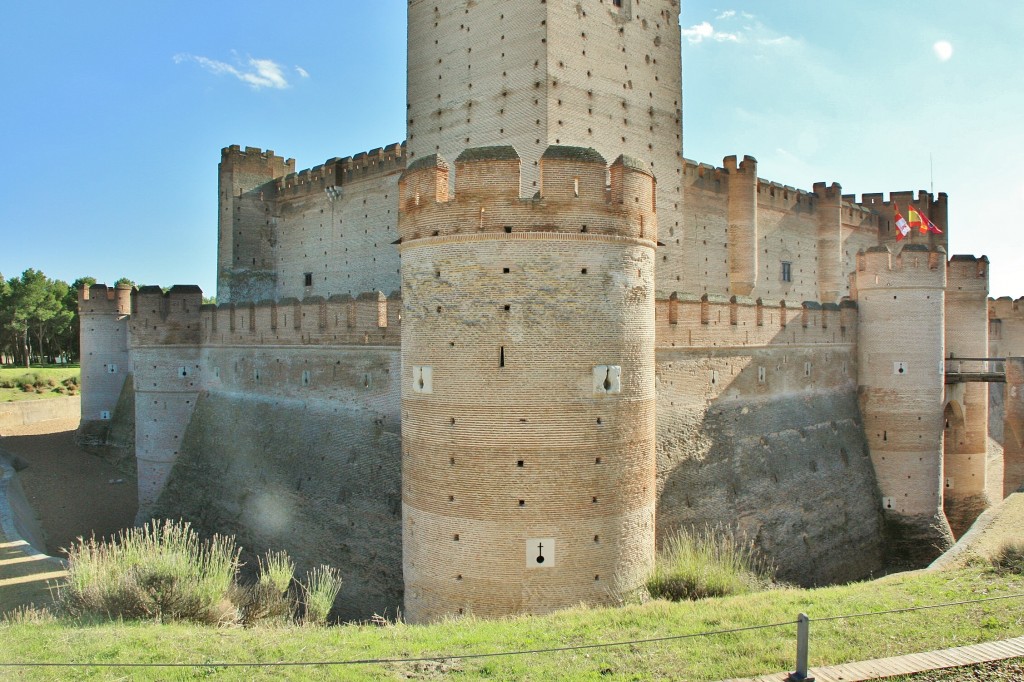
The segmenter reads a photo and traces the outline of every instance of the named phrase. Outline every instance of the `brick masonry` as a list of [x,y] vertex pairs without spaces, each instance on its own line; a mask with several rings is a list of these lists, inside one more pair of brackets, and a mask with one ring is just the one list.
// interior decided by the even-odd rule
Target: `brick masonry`
[[[674,0],[607,0],[440,3],[410,0],[407,140],[296,172],[294,161],[254,147],[222,149],[219,177],[218,303],[204,307],[197,287],[82,292],[83,425],[108,410],[119,440],[133,427],[142,514],[185,515],[207,532],[232,531],[255,550],[287,547],[305,568],[325,560],[347,574],[337,613],[361,618],[404,604],[410,619],[546,611],[577,602],[613,603],[639,587],[660,541],[679,528],[725,523],[749,535],[791,581],[808,584],[857,578],[882,566],[884,556],[924,561],[1020,479],[1022,379],[1011,361],[1007,395],[984,384],[944,385],[947,358],[1024,355],[1024,318],[1017,300],[987,301],[988,259],[948,255],[947,196],[922,192],[848,194],[834,181],[802,190],[761,178],[753,157],[727,156],[720,166],[686,160],[682,153],[679,3]],[[912,203],[943,230],[896,241],[894,213]],[[995,480],[986,441],[987,432],[1007,443],[1007,479]],[[527,561],[533,550],[553,552],[546,567]]]

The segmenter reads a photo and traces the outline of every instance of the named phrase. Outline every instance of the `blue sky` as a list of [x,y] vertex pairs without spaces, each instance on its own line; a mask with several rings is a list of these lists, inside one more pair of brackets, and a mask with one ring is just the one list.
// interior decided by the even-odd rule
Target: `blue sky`
[[[0,172],[0,273],[10,278],[30,266],[67,281],[86,274],[111,283],[121,275],[148,284],[197,283],[211,295],[215,289],[216,168],[221,148],[234,143],[273,149],[304,167],[404,139],[405,0],[315,2],[299,12],[280,2],[74,2],[55,0],[48,3],[7,3],[0,32],[0,93],[0,133],[8,160]],[[718,164],[729,153],[757,156],[761,177],[806,189],[816,181],[840,181],[846,193],[930,189],[950,194],[951,251],[991,257],[993,295],[1024,295],[1024,126],[1020,123],[1024,104],[1024,2],[794,0],[728,2],[684,1],[684,153],[689,159]]]

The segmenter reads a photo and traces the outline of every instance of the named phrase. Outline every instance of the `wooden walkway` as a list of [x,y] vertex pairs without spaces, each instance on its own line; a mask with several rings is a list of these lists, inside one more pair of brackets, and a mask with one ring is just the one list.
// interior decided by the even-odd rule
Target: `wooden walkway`
[[[1013,658],[1024,657],[1024,636],[1012,639],[935,651],[831,666],[810,668],[808,680],[812,678],[818,682],[854,682],[881,679],[899,675],[905,675],[932,670],[958,667]],[[751,678],[728,680],[723,682],[785,682],[789,680],[789,673],[785,672]]]

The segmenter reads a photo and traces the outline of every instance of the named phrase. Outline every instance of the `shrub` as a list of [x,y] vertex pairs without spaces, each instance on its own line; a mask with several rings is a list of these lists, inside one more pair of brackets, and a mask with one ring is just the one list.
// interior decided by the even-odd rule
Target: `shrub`
[[33,391],[38,386],[44,384],[44,382],[38,373],[33,373],[24,374],[13,379],[13,384],[12,388],[16,387],[20,388],[24,391],[29,392]]
[[341,574],[335,569],[322,565],[308,573],[307,583],[293,586],[294,563],[285,552],[270,552],[258,560],[259,574],[255,585],[240,585],[237,581],[240,551],[233,538],[216,535],[204,542],[186,522],[153,520],[145,526],[122,531],[110,542],[80,539],[68,550],[69,576],[66,585],[59,590],[58,606],[62,612],[75,617],[167,621],[189,621],[207,624],[231,624],[252,625],[265,622],[292,623],[301,603],[305,608],[304,624],[324,624],[341,588]]
[[3,614],[0,617],[0,623],[8,625],[36,625],[55,622],[56,618],[50,611],[45,608],[40,608],[33,606],[19,606],[13,610]]
[[61,607],[72,615],[131,619],[182,620],[213,624],[237,621],[236,609],[228,597],[237,573],[239,550],[231,537],[217,536],[202,542],[188,524],[155,520],[144,526],[121,531],[112,543],[79,539],[68,551],[70,577],[60,596]]
[[291,589],[294,572],[294,563],[285,551],[267,553],[264,558],[258,558],[259,575],[256,585],[240,587],[235,591],[233,601],[239,606],[240,622],[246,626],[268,621],[287,622],[292,620],[297,609],[297,600]]
[[306,582],[301,584],[304,597],[303,602],[305,609],[304,624],[313,625],[322,625],[326,623],[327,618],[342,585],[342,577],[338,570],[322,564],[308,572]]
[[992,563],[996,570],[1002,573],[1024,574],[1024,541],[1018,540],[1014,540],[1003,544],[993,558]]
[[760,556],[751,542],[726,527],[706,527],[702,530],[680,531],[665,541],[652,575],[646,583],[651,597],[679,601],[746,593],[771,587],[774,568]]

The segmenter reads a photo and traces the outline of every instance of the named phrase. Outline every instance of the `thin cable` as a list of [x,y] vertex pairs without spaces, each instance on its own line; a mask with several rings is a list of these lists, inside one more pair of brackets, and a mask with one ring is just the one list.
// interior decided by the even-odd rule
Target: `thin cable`
[[204,667],[229,668],[332,666],[429,662],[457,659],[475,659],[550,653],[654,643],[759,630],[795,625],[796,621],[742,627],[723,630],[608,643],[597,643],[539,649],[469,654],[449,654],[425,657],[374,659],[359,659],[339,661],[296,662],[202,663],[30,663],[0,662],[0,667],[82,667],[115,668],[123,667],[138,668],[193,668]]
[[1016,594],[1003,596],[984,598],[975,600],[963,601],[898,609],[875,612],[867,612],[855,614],[843,615],[809,619],[813,622],[820,622],[876,616],[934,609],[993,601],[1020,598],[1024,598],[1024,594]]
[[[662,637],[606,643],[587,644],[539,649],[455,655],[444,655],[408,658],[360,659],[339,661],[257,662],[239,663],[223,662],[193,663],[34,663],[0,662],[0,668],[10,667],[67,668],[93,667],[98,668],[253,668],[331,666],[411,663],[422,662],[433,662],[456,659],[477,659],[552,653],[665,642],[776,628],[795,625],[796,620],[777,623]],[[821,622],[886,615],[1019,598],[1024,598],[1024,593],[1002,596],[874,612],[869,612],[809,619],[813,622]]]

